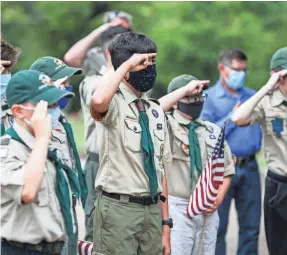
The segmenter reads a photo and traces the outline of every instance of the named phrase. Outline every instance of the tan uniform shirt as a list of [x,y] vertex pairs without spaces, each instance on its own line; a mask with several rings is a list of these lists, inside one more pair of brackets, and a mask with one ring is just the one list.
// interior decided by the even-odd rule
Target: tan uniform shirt
[[[120,91],[116,93],[110,103],[109,109],[104,118],[97,122],[97,133],[99,149],[99,159],[100,164],[98,174],[95,183],[95,188],[105,190],[106,192],[133,195],[139,196],[150,195],[149,181],[144,169],[144,161],[143,152],[141,146],[141,136],[142,130],[138,120],[139,118],[139,113],[134,102],[137,98],[131,90],[123,84],[120,84]],[[166,165],[171,162],[171,155],[168,131],[167,129],[165,115],[160,106],[147,98],[144,93],[141,98],[145,101],[146,112],[149,119],[150,132],[153,140],[155,153],[154,158],[158,181],[158,192],[162,192],[162,183]],[[93,111],[91,108],[91,113],[93,116]]]
[[[170,138],[172,154],[172,166],[167,173],[168,191],[170,195],[186,199],[190,198],[191,193],[197,182],[199,177],[197,169],[195,169],[193,180],[191,184],[190,156],[189,158],[189,136],[188,138],[189,131],[187,127],[186,127],[191,121],[182,116],[176,109],[173,114],[167,114],[170,133]],[[203,169],[210,155],[212,154],[221,130],[218,126],[208,121],[198,120],[201,125],[195,129],[198,136],[201,151],[202,163]],[[225,141],[224,153],[225,163],[225,169],[224,176],[234,175],[235,171],[234,163],[232,159],[232,154],[229,147]]]
[[86,153],[92,152],[93,153],[97,153],[98,155],[98,150],[96,134],[96,123],[94,119],[92,117],[90,113],[90,107],[91,99],[92,95],[101,76],[97,75],[93,75],[85,78],[80,85],[79,91],[80,93],[81,105],[84,121],[84,129],[85,143],[85,147]]
[[[13,124],[14,120],[14,116],[12,114],[11,110],[9,109],[2,110],[1,108],[1,124],[4,123],[5,131]],[[6,105],[6,100],[5,102],[2,98],[1,102],[1,106]]]
[[[264,141],[265,156],[269,169],[278,174],[283,175],[287,175],[287,107],[282,104],[283,100],[287,101],[287,99],[278,89],[276,91],[262,98],[262,99],[255,108],[251,116],[251,124],[260,123],[263,131]],[[275,129],[276,131],[274,120],[282,120],[282,130],[279,137],[276,133]]]
[[44,240],[50,242],[64,240],[66,236],[65,226],[60,207],[56,194],[56,170],[54,164],[47,159],[42,182],[36,198],[32,203],[27,204],[23,204],[21,200],[21,195],[24,182],[24,166],[28,159],[36,139],[16,122],[14,122],[14,129],[27,146],[24,145],[12,139],[7,135],[1,137],[1,226],[1,237],[11,241],[26,243],[36,244]]

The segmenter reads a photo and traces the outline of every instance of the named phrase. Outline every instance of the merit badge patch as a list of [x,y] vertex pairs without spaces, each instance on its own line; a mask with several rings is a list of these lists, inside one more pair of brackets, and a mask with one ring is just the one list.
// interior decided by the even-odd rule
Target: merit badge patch
[[159,114],[158,113],[155,109],[152,109],[152,113],[155,118],[158,118]]
[[162,124],[160,123],[157,124],[157,129],[160,130],[162,130]]

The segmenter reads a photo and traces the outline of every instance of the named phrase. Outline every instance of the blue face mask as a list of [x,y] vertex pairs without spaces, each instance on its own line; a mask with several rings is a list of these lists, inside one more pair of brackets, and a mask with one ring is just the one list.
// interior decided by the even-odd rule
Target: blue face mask
[[8,83],[9,82],[11,78],[11,74],[1,74],[1,99],[6,98],[6,91]]
[[53,130],[56,126],[57,127],[59,120],[59,119],[61,112],[59,107],[55,107],[57,108],[48,108],[48,112],[46,112],[50,115],[51,115],[52,128]]
[[238,90],[244,86],[245,81],[246,77],[246,73],[243,71],[239,71],[231,70],[230,74],[228,78],[225,78],[225,80],[229,87],[234,90]]
[[[65,97],[61,99],[58,101],[57,107],[58,106],[61,108],[59,109],[64,109],[67,105],[69,101],[69,98],[67,97]],[[70,85],[66,87],[65,90],[69,91],[70,93],[72,90],[72,86]]]

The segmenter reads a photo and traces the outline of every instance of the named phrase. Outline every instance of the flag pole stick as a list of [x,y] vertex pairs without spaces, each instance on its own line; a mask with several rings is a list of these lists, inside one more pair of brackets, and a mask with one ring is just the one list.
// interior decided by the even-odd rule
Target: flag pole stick
[[204,249],[202,249],[203,247],[203,241],[205,237],[205,230],[207,222],[207,216],[204,216],[204,221],[203,228],[201,236],[200,246],[199,255],[204,254]]

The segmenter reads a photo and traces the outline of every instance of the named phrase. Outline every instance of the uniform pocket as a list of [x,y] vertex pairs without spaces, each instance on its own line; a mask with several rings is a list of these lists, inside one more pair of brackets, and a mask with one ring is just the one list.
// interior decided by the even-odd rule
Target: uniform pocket
[[164,131],[162,130],[153,130],[154,138],[154,145],[155,155],[159,157],[162,157],[164,152]]
[[130,150],[134,152],[138,152],[141,151],[141,138],[142,130],[140,125],[137,120],[129,119],[126,118],[124,121],[125,121],[124,134],[124,146]]

